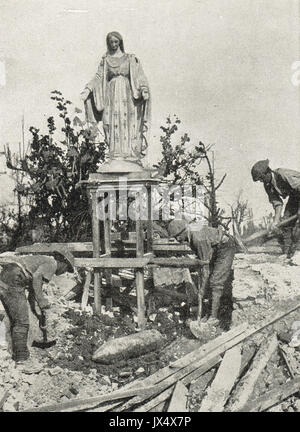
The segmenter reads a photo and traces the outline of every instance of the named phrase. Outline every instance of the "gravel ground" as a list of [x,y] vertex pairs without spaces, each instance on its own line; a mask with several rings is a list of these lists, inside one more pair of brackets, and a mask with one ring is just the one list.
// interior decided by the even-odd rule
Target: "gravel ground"
[[[46,350],[31,348],[31,357],[43,365],[41,373],[28,375],[16,370],[7,343],[0,344],[0,400],[6,390],[9,394],[3,407],[3,411],[20,411],[47,404],[58,403],[77,398],[90,397],[109,393],[136,379],[142,379],[176,359],[181,357],[222,333],[224,328],[208,326],[201,339],[196,341],[186,324],[187,308],[167,298],[164,303],[157,299],[156,311],[149,316],[147,328],[159,330],[164,338],[164,343],[159,350],[134,359],[124,360],[112,365],[101,365],[92,361],[92,355],[97,348],[109,339],[131,334],[136,331],[136,317],[130,312],[125,313],[116,308],[100,317],[93,316],[91,308],[86,312],[80,311],[80,304],[75,301],[68,301],[58,296],[58,291],[52,283],[46,290],[52,305],[49,315],[50,340],[54,335],[57,339],[56,345]],[[277,255],[263,253],[259,250],[249,255],[239,254],[235,261],[235,276],[232,289],[234,300],[233,305],[223,301],[223,312],[227,317],[227,325],[232,317],[231,327],[246,322],[254,325],[274,313],[288,309],[300,301],[300,289],[298,285],[300,267],[287,262]],[[286,365],[280,355],[276,353],[266,367],[255,388],[252,400],[278,385],[287,382],[290,378]],[[243,344],[243,350],[247,350],[249,344],[259,344],[262,337],[273,332],[291,334],[293,323],[300,320],[300,311],[296,311]],[[215,375],[216,369],[209,372],[191,385],[188,398],[190,411],[197,411],[207,388]],[[269,411],[300,411],[300,399],[294,395]],[[291,356],[300,364],[300,351],[285,344]],[[38,333],[37,324],[31,316],[31,341]]]

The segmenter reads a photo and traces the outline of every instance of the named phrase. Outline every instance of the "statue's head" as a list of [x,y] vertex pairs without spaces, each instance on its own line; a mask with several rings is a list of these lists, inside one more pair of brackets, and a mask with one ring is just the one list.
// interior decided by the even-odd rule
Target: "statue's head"
[[106,42],[108,50],[113,52],[117,50],[120,46],[120,49],[123,53],[124,51],[124,46],[123,39],[120,33],[119,33],[115,31],[108,33],[106,38]]

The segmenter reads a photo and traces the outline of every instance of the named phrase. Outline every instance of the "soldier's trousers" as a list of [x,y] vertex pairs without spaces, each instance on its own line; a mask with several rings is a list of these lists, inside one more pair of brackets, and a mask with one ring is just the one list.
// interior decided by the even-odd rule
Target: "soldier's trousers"
[[217,293],[220,295],[222,295],[225,283],[229,279],[231,275],[233,262],[236,250],[236,248],[233,240],[229,239],[226,243],[221,244],[215,247],[211,263],[210,270],[210,279],[209,283],[212,294]]
[[7,269],[5,266],[0,275],[0,279],[6,284],[7,289],[1,289],[0,298],[11,323],[11,331],[13,358],[16,361],[22,361],[28,359],[30,355],[27,345],[27,341],[29,329],[29,319],[28,304],[25,292],[26,282],[20,278],[20,268],[14,264]]
[[[286,226],[282,228],[282,234],[279,238],[280,243],[282,244],[284,253],[294,252],[297,246],[300,242],[300,229],[296,221],[292,221]],[[293,197],[295,196],[290,196],[286,205],[283,218],[286,219],[298,213],[299,205],[299,198]]]

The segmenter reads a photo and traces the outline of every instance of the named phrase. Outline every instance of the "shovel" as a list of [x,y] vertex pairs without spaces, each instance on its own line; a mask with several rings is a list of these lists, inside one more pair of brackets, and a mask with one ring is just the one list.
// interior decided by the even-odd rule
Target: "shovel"
[[42,310],[41,315],[39,321],[39,326],[42,332],[43,336],[43,340],[37,341],[33,341],[32,346],[37,348],[46,349],[47,349],[55,345],[56,344],[56,340],[54,340],[48,341],[47,334],[47,323],[45,311],[44,313]]
[[189,327],[191,332],[195,337],[199,339],[203,335],[204,327],[205,323],[201,323],[202,307],[202,292],[204,293],[205,292],[205,288],[209,278],[209,266],[206,265],[203,269],[204,276],[202,281],[202,285],[203,289],[201,291],[200,286],[200,275],[197,277],[199,277],[198,288],[198,307],[197,320],[189,322]]

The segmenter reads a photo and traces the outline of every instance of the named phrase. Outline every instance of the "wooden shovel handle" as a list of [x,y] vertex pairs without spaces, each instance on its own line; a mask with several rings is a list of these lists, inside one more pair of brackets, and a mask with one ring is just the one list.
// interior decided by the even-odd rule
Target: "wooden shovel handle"
[[[269,232],[268,230],[263,230],[252,234],[252,235],[246,238],[242,239],[243,243],[248,243],[256,239],[266,236]],[[280,228],[297,219],[298,218],[298,214],[294,215],[289,218],[285,219],[276,225],[276,228]]]

